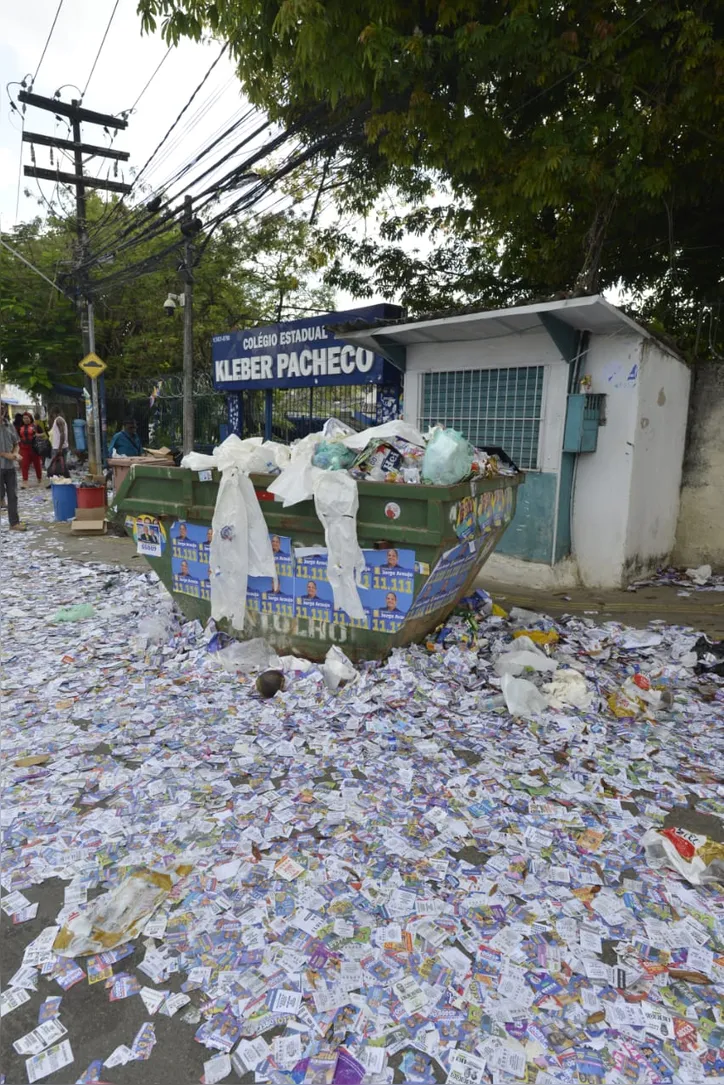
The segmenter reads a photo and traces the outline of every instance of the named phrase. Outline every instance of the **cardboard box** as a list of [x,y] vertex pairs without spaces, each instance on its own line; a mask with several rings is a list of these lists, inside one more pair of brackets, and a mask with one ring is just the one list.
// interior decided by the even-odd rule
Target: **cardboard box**
[[103,508],[90,508],[86,509],[78,508],[76,511],[75,517],[71,522],[71,533],[105,534],[107,530],[105,515],[106,510]]

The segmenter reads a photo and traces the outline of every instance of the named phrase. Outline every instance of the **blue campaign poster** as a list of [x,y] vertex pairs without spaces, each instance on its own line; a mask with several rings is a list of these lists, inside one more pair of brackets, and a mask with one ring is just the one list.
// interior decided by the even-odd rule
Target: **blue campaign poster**
[[249,577],[247,584],[247,608],[265,613],[281,614],[287,617],[293,617],[295,613],[295,601],[294,562],[291,538],[270,534],[271,545],[274,556],[276,572],[276,577]]
[[370,616],[370,628],[378,632],[393,633],[401,626],[412,606],[414,586],[415,551],[391,548],[387,550],[364,550],[366,567],[363,579],[365,586],[359,589],[361,601]]
[[294,588],[296,612],[297,617],[309,618],[331,622],[334,611],[333,602],[333,593],[327,577],[327,552],[318,547],[318,552],[307,552],[303,549],[296,555]]
[[429,614],[453,600],[463,586],[479,556],[478,552],[484,541],[479,538],[462,543],[443,554],[419,594],[410,612],[410,617],[418,617]]
[[321,550],[315,553],[297,552],[295,571],[296,616],[325,620],[356,627],[374,629],[380,632],[391,633],[399,629],[411,607],[414,591],[415,552],[411,550],[364,550],[365,569],[362,575],[362,585],[358,589],[365,615],[364,619],[353,619],[343,610],[334,610],[333,592],[327,576],[327,553]]
[[211,528],[182,521],[175,521],[170,528],[172,573],[172,591],[202,599],[210,600],[210,557],[209,548],[213,533]]

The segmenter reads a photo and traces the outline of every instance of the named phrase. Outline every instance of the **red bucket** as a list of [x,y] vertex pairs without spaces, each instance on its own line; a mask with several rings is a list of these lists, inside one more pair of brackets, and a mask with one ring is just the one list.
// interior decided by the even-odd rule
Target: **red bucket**
[[106,490],[104,486],[86,487],[79,486],[77,489],[77,507],[86,509],[93,508],[105,508],[106,504]]

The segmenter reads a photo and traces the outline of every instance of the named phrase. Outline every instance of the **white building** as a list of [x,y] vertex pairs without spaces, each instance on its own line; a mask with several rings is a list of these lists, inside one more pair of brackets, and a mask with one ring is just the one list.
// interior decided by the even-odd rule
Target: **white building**
[[516,517],[485,569],[495,578],[541,587],[575,585],[618,587],[667,560],[675,542],[691,374],[679,356],[601,296],[589,296],[505,309],[346,330],[343,338],[379,352],[404,369],[404,417],[424,430],[439,421],[460,431],[478,446],[501,446],[526,472],[525,485],[519,489]]

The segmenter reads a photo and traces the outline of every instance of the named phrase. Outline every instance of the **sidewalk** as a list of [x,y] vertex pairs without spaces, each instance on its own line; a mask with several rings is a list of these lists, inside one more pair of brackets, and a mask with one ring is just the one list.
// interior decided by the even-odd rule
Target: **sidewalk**
[[[689,626],[706,633],[713,639],[724,639],[724,592],[691,590],[687,597],[678,593],[683,589],[668,585],[642,587],[634,592],[582,588],[563,590],[529,590],[522,584],[509,584],[486,579],[484,569],[480,582],[506,611],[515,606],[560,617],[565,614],[587,615],[598,623],[612,621],[643,628],[652,620],[664,620],[667,624]],[[71,533],[70,523],[52,522],[52,503],[49,491],[31,489],[20,493],[20,514],[35,532],[38,547],[80,562],[103,562],[141,571],[148,568],[143,558],[137,555],[132,539],[112,536],[76,535]],[[36,498],[42,495],[44,499],[41,505]]]
[[502,584],[492,581],[486,582],[483,569],[481,584],[506,611],[515,606],[560,617],[565,614],[589,615],[598,625],[609,620],[637,627],[645,627],[651,620],[662,620],[671,625],[689,626],[706,633],[713,639],[724,639],[724,593],[712,591],[692,591],[687,597],[677,594],[681,589],[668,585],[642,587],[634,592],[623,590],[615,591],[583,588],[560,591],[529,590],[520,584]]

